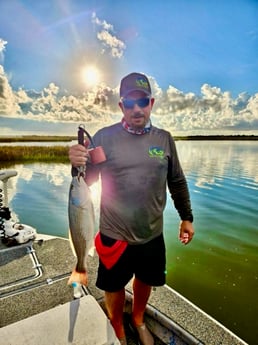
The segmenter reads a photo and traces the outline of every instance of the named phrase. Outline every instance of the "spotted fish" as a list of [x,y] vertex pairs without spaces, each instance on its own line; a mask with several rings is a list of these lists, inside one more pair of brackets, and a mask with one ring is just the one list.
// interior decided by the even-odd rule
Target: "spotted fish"
[[70,186],[69,195],[68,212],[70,235],[75,253],[77,258],[77,264],[70,277],[68,283],[69,284],[76,282],[86,286],[88,284],[87,263],[87,258],[94,247],[94,230],[95,222],[94,209],[91,197],[91,193],[89,188],[84,179],[83,174],[78,171],[77,176],[73,176]]

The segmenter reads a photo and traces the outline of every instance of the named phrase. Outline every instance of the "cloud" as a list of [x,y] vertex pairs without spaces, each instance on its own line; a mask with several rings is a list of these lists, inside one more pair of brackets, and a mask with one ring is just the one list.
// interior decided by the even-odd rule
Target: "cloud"
[[258,116],[258,94],[251,96],[246,93],[240,94],[236,99],[232,98],[228,91],[223,92],[220,88],[205,84],[201,88],[201,94],[197,95],[193,93],[184,93],[170,85],[166,91],[159,93],[159,95],[154,112],[159,123],[163,127],[178,131],[201,131],[210,130],[214,131],[235,130],[239,131],[241,126],[246,130],[249,129],[257,130]]
[[[10,85],[6,74],[2,65],[0,65],[0,115],[3,114],[7,113],[7,114],[11,113],[15,113],[19,110],[16,106],[15,98]],[[1,37],[0,39],[0,58],[2,54],[3,56],[3,51],[5,50],[5,46],[7,43],[7,41],[4,41]]]
[[7,41],[4,41],[4,40],[0,38],[0,54],[5,50],[5,46],[7,43]]
[[[125,43],[114,35],[114,30],[113,25],[110,24],[105,21],[106,20],[102,21],[97,17],[95,11],[92,15],[92,22],[101,28],[97,33],[97,37],[104,47],[110,49],[110,52],[113,58],[122,58],[124,51],[126,47]],[[104,49],[103,53],[106,50]]]
[[2,65],[0,65],[0,115],[9,114],[14,114],[19,113],[19,107],[16,101],[16,99],[15,95],[12,90],[11,86],[9,84],[8,79],[5,73],[4,69]]
[[3,53],[5,49],[5,45],[7,44],[7,41],[6,41],[1,38],[0,39],[0,62],[3,61],[4,61],[4,55]]
[[114,30],[113,25],[108,23],[104,20],[105,21],[102,21],[97,17],[95,12],[93,12],[92,15],[92,22],[100,26],[105,30],[108,31],[112,31]]
[[103,85],[98,87],[93,90],[79,96],[75,96],[70,94],[61,94],[59,87],[53,83],[51,83],[40,92],[36,92],[32,90],[28,91],[21,89],[13,92],[8,84],[8,88],[12,91],[9,93],[11,106],[9,109],[0,107],[0,115],[3,115],[14,118],[25,118],[29,120],[36,120],[52,122],[68,122],[107,123],[111,121],[112,114],[118,111],[117,102],[117,91]]
[[[199,96],[191,92],[185,93],[170,85],[166,90],[162,90],[155,79],[149,76],[155,100],[152,116],[153,123],[169,130],[173,133],[195,134],[219,133],[230,130],[233,134],[238,134],[242,131],[258,131],[258,94],[252,95],[241,93],[234,99],[228,91],[223,91],[218,87],[205,84],[201,87]],[[119,87],[112,88],[103,84],[79,95],[74,95],[66,93],[62,93],[58,85],[51,83],[41,91],[25,90],[21,88],[16,91],[12,89],[2,66],[0,64],[0,115],[11,118],[43,121],[51,123],[85,123],[97,127],[113,123],[121,118],[121,112],[117,105],[119,97],[118,93]]]

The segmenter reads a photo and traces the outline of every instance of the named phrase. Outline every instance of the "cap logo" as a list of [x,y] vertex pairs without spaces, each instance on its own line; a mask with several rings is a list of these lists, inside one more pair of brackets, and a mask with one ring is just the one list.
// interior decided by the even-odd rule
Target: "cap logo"
[[149,89],[147,81],[141,78],[137,78],[139,79],[136,79],[136,83],[137,87],[143,88],[148,90]]

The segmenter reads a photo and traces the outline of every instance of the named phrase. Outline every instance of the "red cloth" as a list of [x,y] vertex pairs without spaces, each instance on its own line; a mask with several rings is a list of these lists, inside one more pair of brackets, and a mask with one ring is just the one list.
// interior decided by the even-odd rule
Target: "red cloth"
[[113,267],[119,259],[127,247],[128,243],[125,241],[120,240],[116,240],[116,242],[111,247],[103,245],[102,241],[101,240],[100,232],[98,232],[95,237],[95,247],[100,259],[107,269],[109,269]]

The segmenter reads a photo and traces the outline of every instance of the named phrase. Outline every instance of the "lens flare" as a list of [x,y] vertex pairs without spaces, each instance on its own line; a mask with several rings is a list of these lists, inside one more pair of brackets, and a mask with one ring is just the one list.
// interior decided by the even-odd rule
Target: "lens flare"
[[84,82],[87,86],[95,86],[99,83],[100,79],[100,71],[94,66],[86,66],[82,71],[82,78]]

